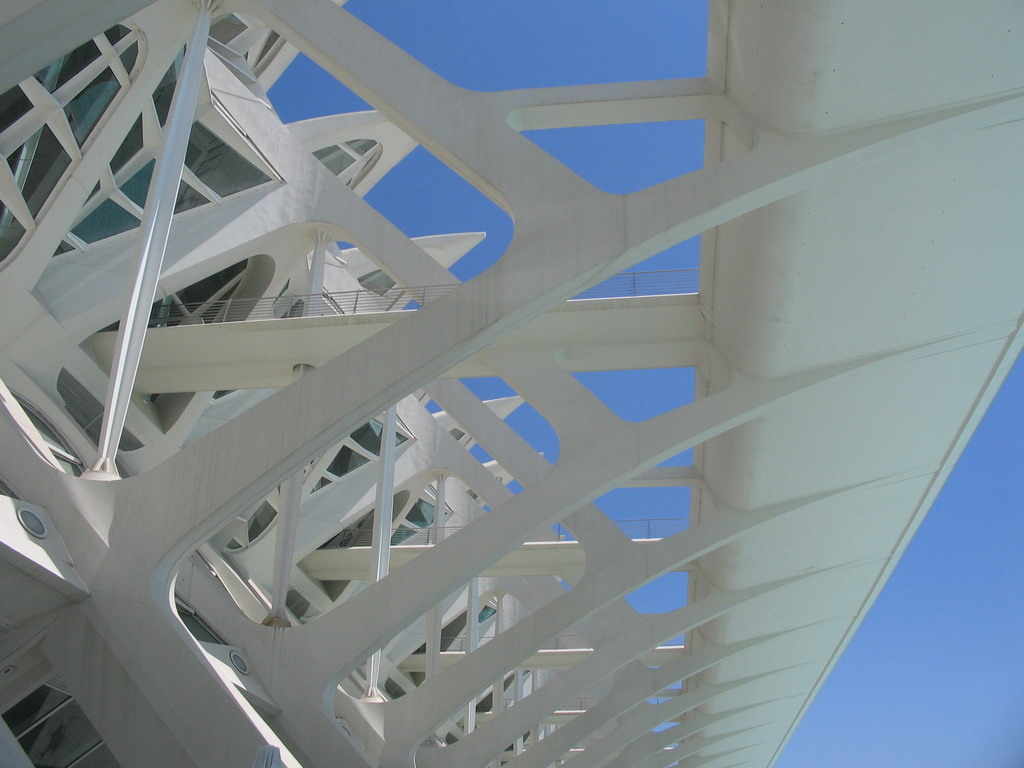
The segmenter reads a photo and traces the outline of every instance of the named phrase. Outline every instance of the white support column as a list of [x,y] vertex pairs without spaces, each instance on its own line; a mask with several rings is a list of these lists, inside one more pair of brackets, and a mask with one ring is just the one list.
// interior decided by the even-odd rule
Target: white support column
[[[479,584],[475,577],[469,580],[467,600],[467,642],[466,653],[471,654],[477,649],[479,641]],[[477,697],[474,695],[467,704],[464,728],[466,734],[472,733],[475,729],[476,721],[476,715]]]
[[[503,671],[495,682],[492,691],[492,713],[495,718],[503,710],[504,698],[504,679],[505,675]],[[496,596],[496,604],[495,627],[494,641],[496,641],[504,630],[505,617],[503,607],[504,593],[498,592]]]
[[290,622],[285,611],[293,561],[294,547],[301,503],[304,469],[299,469],[282,483],[280,507],[278,515],[275,548],[275,563],[271,599],[271,610],[262,623],[267,626],[282,627],[290,626]]
[[[385,411],[384,426],[382,431],[373,530],[372,548],[374,563],[374,582],[380,581],[388,574],[393,512],[396,416],[396,406],[392,405]],[[368,660],[366,697],[379,697],[379,679],[382,650],[377,649]]]
[[97,459],[88,477],[95,479],[117,479],[116,457],[140,360],[150,313],[157,289],[196,106],[211,21],[213,0],[196,0],[198,12],[192,36],[189,41],[170,109],[163,145],[149,189],[140,231],[141,239],[134,281],[128,303],[120,324],[114,361],[111,368]]
[[319,316],[323,314],[324,308],[323,294],[326,251],[328,236],[326,232],[321,230],[316,233],[315,244],[310,263],[309,283],[307,292],[308,296],[304,316]]
[[[514,701],[517,703],[522,700],[524,693],[524,671],[517,669],[514,673]],[[521,733],[516,739],[514,748],[516,756],[522,754],[524,750],[524,740]]]
[[[286,611],[287,596],[294,559],[294,549],[301,506],[302,488],[305,478],[305,468],[300,468],[281,485],[281,506],[278,513],[275,564],[271,600],[271,610],[263,623],[268,626],[291,626]],[[309,293],[304,309],[304,316],[322,315],[322,301],[311,298],[322,294],[327,235],[322,231],[318,231],[315,240],[310,274]],[[293,372],[296,380],[313,367],[299,364]]]
[[[440,670],[441,637],[443,626],[443,602],[439,602],[433,607],[428,615],[426,625],[426,678],[437,676]],[[446,503],[446,472],[437,472],[435,484],[436,488],[435,511],[432,527],[432,543],[436,546],[443,538]]]

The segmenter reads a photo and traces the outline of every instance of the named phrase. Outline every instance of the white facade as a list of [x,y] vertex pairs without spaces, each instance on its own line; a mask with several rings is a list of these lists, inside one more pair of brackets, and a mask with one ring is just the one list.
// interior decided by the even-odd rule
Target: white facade
[[[1011,35],[1016,9],[849,2],[759,4],[711,0],[707,78],[480,93],[450,85],[329,0],[226,0],[214,6],[204,65],[177,196],[146,195],[178,113],[188,128],[192,99],[170,97],[186,69],[180,54],[203,14],[191,0],[20,0],[0,13],[0,236],[0,553],[0,760],[4,765],[248,767],[257,764],[315,767],[712,768],[771,765],[856,628],[942,485],[1021,347],[1020,189],[1024,67]],[[426,148],[512,217],[516,235],[498,263],[463,284],[447,269],[482,240],[483,232],[409,239],[362,197],[418,144]],[[526,129],[704,119],[705,168],[627,196],[598,191],[520,135]],[[138,371],[113,377],[131,391],[116,464],[97,462],[111,377],[140,245],[140,221],[174,211],[159,278]],[[639,423],[620,418],[572,374],[590,371],[659,371],[693,369],[694,401]],[[265,93],[301,50],[379,110],[282,124]],[[701,233],[700,273],[628,277],[571,300],[659,251]],[[527,403],[558,433],[558,460],[540,454],[504,420]],[[686,582],[667,613],[638,613],[624,597],[658,578],[675,585]],[[670,523],[642,506],[639,488],[684,488],[690,501]],[[614,521],[592,502],[614,488],[638,493],[637,522]],[[511,395],[481,401],[460,378],[501,377]],[[957,32],[954,55],[934,47]],[[692,449],[690,466],[662,465]]]

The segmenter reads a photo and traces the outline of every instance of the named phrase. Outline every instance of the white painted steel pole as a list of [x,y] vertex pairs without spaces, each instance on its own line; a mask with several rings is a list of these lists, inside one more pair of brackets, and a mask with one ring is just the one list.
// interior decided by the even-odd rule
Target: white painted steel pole
[[[426,621],[426,652],[427,656],[426,673],[427,679],[436,676],[440,670],[441,639],[443,626],[443,603],[439,602],[431,610]],[[433,539],[433,544],[436,545],[441,542],[446,508],[446,474],[440,471],[436,476],[436,488],[435,511],[432,529]]]
[[[268,626],[290,626],[286,611],[286,605],[294,556],[294,549],[300,513],[305,467],[299,469],[281,485],[281,508],[278,515],[275,566],[271,598],[271,610],[263,623]],[[310,272],[309,296],[304,309],[304,316],[322,315],[322,300],[317,299],[315,305],[313,297],[322,294],[327,235],[319,230],[316,236]],[[294,376],[296,380],[306,373],[312,366],[301,364],[295,367]]]
[[[390,544],[392,530],[394,483],[395,437],[397,416],[395,405],[387,408],[382,432],[373,531],[372,553],[374,561],[374,582],[382,580],[389,572]],[[379,680],[382,650],[378,649],[368,660],[366,697],[379,696]]]
[[316,235],[315,246],[311,258],[308,291],[305,316],[322,316],[324,308],[323,294],[326,251],[328,236],[326,232],[318,231]]
[[304,470],[300,468],[281,484],[281,508],[278,515],[275,548],[276,555],[271,598],[271,611],[262,623],[267,626],[283,627],[290,626],[290,622],[285,611],[290,581],[304,475]]
[[[492,694],[492,712],[495,717],[503,710],[504,698],[504,672],[494,683]],[[498,592],[496,596],[495,632],[494,637],[495,641],[504,630],[505,617],[503,607],[504,593]]]
[[[476,577],[469,580],[467,600],[467,644],[466,653],[471,654],[477,649],[479,642],[479,585]],[[473,696],[467,705],[464,726],[464,731],[467,735],[475,730],[477,698]]]
[[187,45],[185,56],[172,101],[163,144],[149,189],[140,231],[141,237],[135,277],[127,307],[119,328],[115,356],[111,370],[96,463],[88,476],[98,479],[117,478],[116,457],[139,365],[151,308],[155,298],[193,121],[212,16],[213,0],[197,0],[198,12],[192,36]]

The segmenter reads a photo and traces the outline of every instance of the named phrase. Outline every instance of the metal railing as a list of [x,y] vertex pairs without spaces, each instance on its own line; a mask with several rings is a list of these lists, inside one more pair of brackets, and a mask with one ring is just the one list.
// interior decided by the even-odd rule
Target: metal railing
[[[656,518],[632,519],[613,521],[624,534],[635,540],[666,538],[686,529],[690,520],[684,516],[678,518]],[[422,528],[412,528],[402,524],[392,532],[391,547],[433,545],[448,538],[462,530],[466,526],[443,526],[437,529],[432,527]],[[353,531],[347,531],[332,539],[332,545],[326,548],[331,549],[372,546],[372,529],[362,529]],[[561,524],[556,524],[549,529],[531,536],[525,543],[561,542],[571,542],[576,540],[572,533]]]
[[[149,327],[157,327],[279,319],[309,316],[331,316],[416,310],[456,288],[459,284],[407,287],[396,286],[382,293],[366,289],[330,293],[256,298],[230,298],[206,302],[162,304],[156,307],[150,319]],[[572,300],[688,294],[697,293],[699,269],[675,270],[624,273],[611,277],[575,296]]]

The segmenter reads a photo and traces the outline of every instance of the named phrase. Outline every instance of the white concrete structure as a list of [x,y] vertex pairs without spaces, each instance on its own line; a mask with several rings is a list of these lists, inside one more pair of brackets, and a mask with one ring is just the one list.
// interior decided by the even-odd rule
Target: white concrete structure
[[[79,475],[96,460],[118,324],[129,301],[140,223],[164,197],[146,191],[173,121],[171,96],[200,8],[190,0],[15,0],[0,11],[0,336],[0,711],[0,760],[4,765],[385,768],[770,766],[887,578],[1020,349],[1024,262],[1019,260],[1024,66],[1010,28],[1020,13],[1009,4],[830,2],[711,2],[707,78],[480,93],[448,84],[330,0],[223,0],[215,5],[205,65],[147,340],[129,401],[116,462],[105,480]],[[516,235],[498,263],[461,285],[447,268],[481,240],[478,232],[409,240],[361,197],[418,144],[426,148],[513,217]],[[597,191],[521,135],[525,129],[689,119],[706,121],[705,168],[629,196]],[[639,424],[619,418],[572,373],[693,367],[695,400]],[[379,110],[283,125],[265,93],[301,50]],[[669,246],[703,233],[699,292],[678,284],[574,303],[570,298]],[[689,523],[667,532],[615,523],[592,502],[605,491],[658,486],[689,489]],[[637,614],[624,597],[665,574],[686,572],[687,589],[665,613]],[[540,454],[504,420],[525,401],[558,432],[558,461]],[[517,395],[482,403],[459,377],[500,376]],[[659,466],[693,448],[692,466]]]

